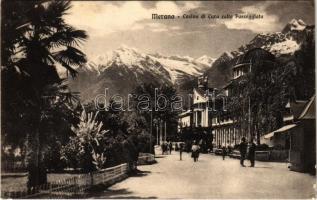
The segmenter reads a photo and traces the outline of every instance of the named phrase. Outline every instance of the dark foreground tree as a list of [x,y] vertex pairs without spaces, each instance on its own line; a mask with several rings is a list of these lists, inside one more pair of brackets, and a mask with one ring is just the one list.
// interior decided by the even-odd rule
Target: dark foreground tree
[[64,84],[57,71],[57,67],[65,68],[67,73],[74,77],[77,74],[75,69],[85,63],[86,59],[84,53],[77,48],[79,44],[87,38],[86,33],[81,30],[77,30],[64,22],[63,16],[70,7],[70,1],[36,1],[32,2],[20,1],[3,1],[2,6],[2,44],[1,48],[2,52],[1,57],[2,65],[2,80],[3,136],[13,141],[17,138],[23,140],[27,139],[27,161],[29,173],[28,186],[29,188],[46,182],[46,168],[44,164],[43,148],[45,145],[47,131],[43,122],[48,123],[49,119],[61,113],[60,111],[64,109],[72,110],[70,106],[72,95],[68,89]]

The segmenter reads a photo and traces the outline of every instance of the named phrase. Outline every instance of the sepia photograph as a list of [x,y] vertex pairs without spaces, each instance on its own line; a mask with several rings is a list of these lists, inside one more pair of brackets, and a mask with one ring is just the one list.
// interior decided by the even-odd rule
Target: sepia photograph
[[316,151],[315,6],[315,0],[247,0],[172,1],[33,0],[1,0],[1,79],[1,199],[315,199],[317,190],[316,182]]

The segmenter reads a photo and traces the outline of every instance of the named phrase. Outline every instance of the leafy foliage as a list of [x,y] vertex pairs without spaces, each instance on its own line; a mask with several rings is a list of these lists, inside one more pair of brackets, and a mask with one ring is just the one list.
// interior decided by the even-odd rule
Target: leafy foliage
[[79,124],[76,126],[72,126],[72,131],[76,134],[70,140],[71,142],[65,146],[66,147],[62,150],[63,154],[63,157],[67,162],[72,164],[72,165],[77,167],[78,162],[82,160],[84,171],[91,171],[95,169],[99,169],[103,168],[104,164],[105,164],[106,158],[104,154],[105,149],[100,147],[102,147],[101,143],[105,136],[106,130],[101,129],[103,125],[102,122],[95,121],[98,113],[94,114],[90,113],[87,114],[85,110],[83,110],[81,115]]
[[[242,127],[246,128],[249,115],[249,107],[250,105],[251,117],[251,129],[252,137],[257,136],[258,142],[261,135],[277,129],[283,124],[283,114],[285,111],[285,106],[288,101],[294,101],[297,99],[309,99],[314,93],[314,75],[312,72],[314,68],[310,59],[304,62],[308,65],[303,66],[300,62],[303,62],[302,58],[307,58],[309,54],[307,50],[314,52],[311,46],[308,45],[301,48],[303,49],[296,52],[294,57],[283,57],[275,58],[272,54],[261,49],[255,49],[251,50],[244,55],[245,62],[250,62],[252,67],[251,73],[247,73],[246,75],[234,80],[231,84],[231,94],[228,103],[229,110],[234,119],[242,123]],[[303,55],[303,51],[307,53],[307,56]]]
[[[2,32],[1,61],[3,66],[1,69],[2,74],[3,104],[2,135],[7,143],[11,144],[16,143],[22,145],[27,140],[27,156],[29,172],[29,187],[44,183],[46,179],[45,165],[43,162],[50,159],[44,157],[50,155],[46,153],[52,138],[59,139],[64,143],[65,134],[69,133],[71,124],[75,123],[76,113],[73,112],[73,101],[74,94],[68,90],[67,86],[57,71],[58,66],[62,67],[74,77],[76,74],[76,68],[86,62],[86,57],[78,48],[81,42],[85,41],[87,37],[86,31],[77,30],[64,22],[63,16],[70,7],[70,1],[34,1],[30,2],[18,1],[6,1],[1,4],[4,11],[2,14]],[[62,127],[57,132],[53,132],[59,128],[56,127]],[[49,137],[52,133],[55,137]]]

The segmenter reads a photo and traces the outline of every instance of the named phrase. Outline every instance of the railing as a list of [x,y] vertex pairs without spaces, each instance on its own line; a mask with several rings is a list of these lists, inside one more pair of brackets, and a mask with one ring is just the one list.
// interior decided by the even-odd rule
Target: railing
[[269,161],[270,159],[270,151],[255,151],[255,159],[261,161]]
[[23,162],[21,161],[10,161],[5,160],[1,161],[1,171],[8,172],[12,172],[25,171],[26,169],[26,167],[25,167]]
[[[255,159],[261,161],[269,161],[270,159],[270,151],[255,151]],[[238,158],[239,160],[241,156],[239,151],[238,150],[234,150],[230,155],[229,153],[229,157],[234,158]]]
[[31,188],[30,190],[18,191],[2,191],[1,196],[3,198],[24,198],[22,199],[29,198],[39,197],[48,198],[73,198],[77,196],[83,197],[89,189],[93,186],[97,185],[102,184],[107,186],[112,184],[127,177],[128,168],[127,164],[122,164],[117,166],[116,166],[99,171],[87,174],[83,174],[76,177],[58,180],[59,181],[50,182],[46,184]]

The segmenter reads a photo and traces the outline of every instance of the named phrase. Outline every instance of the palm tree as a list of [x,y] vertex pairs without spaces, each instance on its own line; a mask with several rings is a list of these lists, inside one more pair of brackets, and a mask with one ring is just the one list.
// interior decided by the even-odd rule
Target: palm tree
[[[28,152],[27,156],[29,173],[29,182],[28,186],[32,187],[46,182],[46,171],[41,153],[41,145],[43,141],[40,141],[40,127],[41,121],[47,117],[47,111],[58,102],[62,104],[69,102],[64,99],[71,99],[72,93],[63,85],[63,81],[57,71],[57,67],[63,67],[72,77],[76,77],[76,69],[86,63],[86,58],[84,53],[78,49],[81,43],[87,39],[87,35],[85,31],[76,29],[65,23],[63,17],[70,8],[70,1],[38,1],[34,2],[12,1],[3,1],[2,28],[2,33],[3,37],[2,46],[2,71],[3,101],[3,127],[6,135],[10,135],[11,131],[21,138],[26,136],[28,143]],[[17,129],[12,127],[16,126],[15,121],[22,125]],[[56,106],[53,110],[59,109]]]

